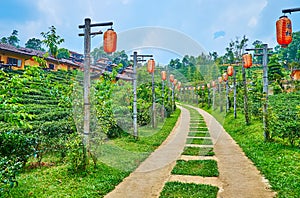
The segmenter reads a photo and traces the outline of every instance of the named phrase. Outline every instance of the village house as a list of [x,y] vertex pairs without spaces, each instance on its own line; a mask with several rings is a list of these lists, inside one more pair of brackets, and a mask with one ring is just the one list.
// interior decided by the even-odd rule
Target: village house
[[[41,57],[46,53],[44,52],[32,49],[21,47],[16,47],[8,44],[0,43],[0,63],[2,68],[4,67],[9,68],[15,70],[22,70],[27,66],[31,66],[40,65],[31,57],[36,56]],[[57,59],[53,57],[49,56],[44,59],[47,61],[47,68],[51,70],[57,71],[58,70],[71,70],[78,69],[83,66],[82,62],[78,62],[72,61],[72,57],[69,59]]]
[[[24,70],[25,66],[37,66],[40,64],[32,58],[33,56],[42,57],[46,53],[44,52],[28,48],[20,47],[16,47],[8,44],[0,43],[0,68],[5,68],[15,70]],[[63,70],[67,71],[68,70],[79,70],[83,71],[84,66],[84,62],[83,55],[73,51],[69,51],[70,53],[70,59],[57,59],[51,56],[46,57],[45,59],[47,63],[47,68],[46,69],[54,71]],[[99,59],[95,65],[90,65],[91,72],[99,74],[95,76],[99,77],[103,72],[108,71],[108,67],[115,66],[107,59],[103,58]],[[131,75],[127,75],[123,72],[117,75],[117,79],[120,79],[128,81],[132,80]]]

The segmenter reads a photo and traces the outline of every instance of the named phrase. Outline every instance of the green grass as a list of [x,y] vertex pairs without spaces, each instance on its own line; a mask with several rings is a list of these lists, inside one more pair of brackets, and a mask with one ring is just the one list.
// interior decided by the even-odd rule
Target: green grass
[[174,127],[180,114],[180,109],[177,108],[175,112],[165,121],[164,125],[159,132],[158,132],[151,136],[141,137],[140,137],[138,141],[132,138],[132,136],[125,136],[125,137],[113,140],[112,144],[113,144],[121,148],[125,149],[129,151],[138,152],[150,152],[154,151],[157,147],[161,145],[161,144],[166,138],[172,130]]
[[215,198],[217,197],[218,187],[213,186],[209,185],[199,184],[190,183],[172,182],[167,182],[164,187],[160,195],[160,198]]
[[207,127],[206,123],[205,122],[202,122],[198,123],[190,123],[190,125],[188,126],[193,127]]
[[163,142],[172,130],[175,125],[180,114],[180,109],[177,109],[171,117],[167,118],[161,130],[149,137],[141,137],[138,141],[129,136],[124,137],[110,141],[108,144],[101,147],[103,152],[110,152],[110,154],[114,156],[101,155],[98,160],[106,163],[98,162],[97,167],[89,166],[85,172],[75,173],[71,173],[69,170],[69,164],[65,163],[57,163],[53,166],[30,169],[31,170],[26,169],[24,173],[20,174],[17,179],[19,183],[18,187],[12,189],[8,197],[11,198],[33,197],[44,198],[48,197],[63,198],[67,197],[84,198],[102,197],[114,189],[123,179],[129,175],[131,171],[139,165],[141,161],[147,157],[152,152]]
[[211,177],[218,176],[219,174],[217,166],[217,162],[214,160],[191,160],[187,161],[183,160],[177,160],[176,164],[174,168],[171,173],[173,174],[182,175],[191,175],[196,176]]
[[205,147],[204,148],[198,147],[185,147],[183,152],[182,155],[186,155],[199,156],[213,156],[216,154],[213,152],[213,148],[209,148]]
[[49,168],[45,167],[29,171],[21,175],[21,178],[19,178],[19,186],[12,189],[8,197],[37,197],[41,198],[52,197],[58,198],[69,197],[102,197],[110,191],[114,189],[114,186],[121,182],[123,178],[129,175],[129,172],[120,171],[116,169],[110,167],[104,164],[99,164],[96,168],[90,167],[86,173],[75,174],[71,174],[68,170],[67,166],[62,165]]
[[197,138],[187,138],[186,142],[187,144],[191,144],[206,145],[211,145],[213,144],[211,139]]
[[211,135],[207,132],[189,132],[188,136],[193,137],[208,137]]
[[269,181],[273,190],[277,192],[279,198],[295,197],[299,197],[300,193],[300,187],[299,183],[300,179],[300,148],[290,146],[278,141],[268,142],[264,142],[262,120],[257,121],[252,119],[251,125],[245,125],[244,116],[238,112],[238,118],[234,120],[233,115],[228,115],[225,121],[224,128],[234,139],[241,147],[246,154],[254,163],[262,173]]
[[192,131],[208,131],[208,128],[206,127],[190,127],[189,130]]

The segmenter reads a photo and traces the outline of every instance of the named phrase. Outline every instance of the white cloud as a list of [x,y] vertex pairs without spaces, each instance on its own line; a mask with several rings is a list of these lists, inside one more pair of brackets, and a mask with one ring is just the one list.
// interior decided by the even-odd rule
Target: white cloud
[[251,27],[255,27],[257,24],[257,17],[253,17],[255,16],[251,17],[248,23],[248,26]]

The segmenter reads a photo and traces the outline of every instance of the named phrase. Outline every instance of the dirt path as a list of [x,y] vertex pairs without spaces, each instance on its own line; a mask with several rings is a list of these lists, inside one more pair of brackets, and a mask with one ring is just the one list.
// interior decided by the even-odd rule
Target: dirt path
[[201,110],[196,108],[203,116],[209,129],[214,145],[215,156],[213,157],[218,163],[218,167],[220,174],[218,178],[212,178],[184,176],[177,176],[171,175],[171,171],[175,165],[177,159],[181,159],[185,158],[181,154],[183,150],[189,130],[190,115],[188,110],[181,108],[182,112],[176,126],[165,142],[146,159],[142,164],[111,192],[104,197],[110,198],[145,198],[158,197],[166,181],[177,181],[210,184],[219,186],[221,190],[218,194],[218,198],[268,198],[274,197],[274,193],[270,191],[268,186],[259,172],[253,164],[244,154],[238,145],[234,141],[225,131],[221,125],[209,114]]

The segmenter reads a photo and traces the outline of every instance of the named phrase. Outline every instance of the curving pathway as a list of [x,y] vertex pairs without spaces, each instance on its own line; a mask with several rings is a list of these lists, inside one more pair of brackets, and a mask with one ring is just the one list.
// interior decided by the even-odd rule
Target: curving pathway
[[[219,171],[219,177],[210,178],[190,176],[175,176],[170,174],[177,161],[175,160],[187,158],[186,156],[180,156],[186,144],[186,139],[189,132],[190,115],[188,110],[181,107],[181,115],[176,125],[171,133],[161,146],[157,149],[132,173],[126,178],[111,192],[104,197],[110,198],[143,198],[158,197],[165,183],[169,181],[177,181],[198,183],[215,185],[220,188],[218,195],[219,198],[270,198],[275,196],[275,193],[270,190],[266,180],[262,177],[257,169],[249,159],[245,155],[241,149],[216,120],[209,114],[201,109],[190,106],[192,108],[194,108],[203,116],[209,130],[213,143],[215,156],[211,158],[216,159]],[[188,160],[194,158],[188,157]]]

